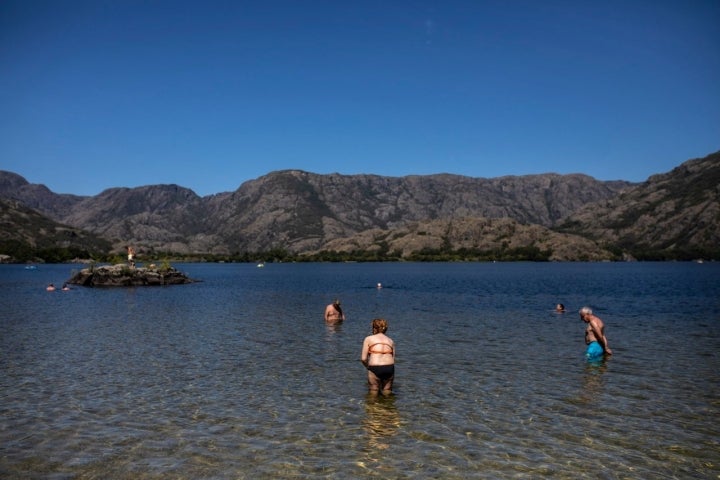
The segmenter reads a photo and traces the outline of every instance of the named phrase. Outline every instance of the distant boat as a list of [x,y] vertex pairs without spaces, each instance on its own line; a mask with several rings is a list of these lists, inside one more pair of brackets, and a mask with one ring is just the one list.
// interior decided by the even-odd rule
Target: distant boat
[[24,269],[29,270],[37,270],[37,266],[35,265],[28,265],[24,267],[26,268]]
[[259,268],[263,268],[265,266],[264,262],[261,262],[257,264],[258,269]]

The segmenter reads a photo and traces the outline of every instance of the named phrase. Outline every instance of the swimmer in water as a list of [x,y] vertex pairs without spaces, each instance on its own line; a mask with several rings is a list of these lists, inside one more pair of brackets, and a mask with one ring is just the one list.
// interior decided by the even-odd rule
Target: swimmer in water
[[340,304],[340,300],[336,299],[334,302],[326,306],[324,317],[327,324],[336,324],[341,322],[345,320],[345,316]]

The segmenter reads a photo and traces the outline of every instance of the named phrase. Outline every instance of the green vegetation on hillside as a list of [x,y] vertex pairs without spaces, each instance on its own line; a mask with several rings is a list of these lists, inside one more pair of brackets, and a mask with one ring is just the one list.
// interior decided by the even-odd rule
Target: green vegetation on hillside
[[78,259],[86,259],[105,258],[107,254],[100,252],[90,252],[89,250],[77,247],[33,247],[28,243],[15,240],[0,240],[0,254],[9,256],[13,263],[27,263],[31,262],[52,263],[66,263]]
[[[454,249],[448,247],[433,249],[426,248],[405,257],[398,251],[390,251],[386,248],[378,248],[371,250],[357,250],[344,252],[332,251],[323,251],[311,254],[295,254],[280,248],[254,252],[236,252],[231,255],[203,253],[188,254],[156,251],[137,255],[137,261],[144,263],[180,262],[277,263],[300,262],[391,262],[402,261],[425,262],[450,262],[454,261],[475,262],[501,262],[524,261],[544,262],[549,260],[552,255],[552,250],[543,250],[535,246],[513,248],[508,247],[486,250],[464,248]],[[29,244],[13,240],[0,241],[0,254],[11,257],[9,261],[15,263],[39,262],[44,263],[66,263],[79,260],[87,260],[100,263],[123,263],[126,257],[117,253],[91,251],[75,247],[55,247],[33,248]],[[690,247],[673,249],[627,248],[604,246],[615,255],[615,260],[630,258],[640,261],[687,261],[700,259],[711,260],[720,260],[720,247],[713,249],[703,249]]]

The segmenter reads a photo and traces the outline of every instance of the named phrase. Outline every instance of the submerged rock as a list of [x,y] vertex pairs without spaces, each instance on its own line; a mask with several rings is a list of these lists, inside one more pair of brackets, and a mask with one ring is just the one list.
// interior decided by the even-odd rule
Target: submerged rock
[[190,278],[185,274],[172,267],[138,267],[134,268],[124,264],[106,266],[94,266],[83,269],[73,274],[67,282],[69,284],[85,286],[156,286],[194,283],[198,281]]

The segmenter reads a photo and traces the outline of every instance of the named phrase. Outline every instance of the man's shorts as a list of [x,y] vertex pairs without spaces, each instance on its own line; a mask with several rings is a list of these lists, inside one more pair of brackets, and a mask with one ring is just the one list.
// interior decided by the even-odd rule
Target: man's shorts
[[586,356],[589,359],[594,359],[602,356],[604,352],[603,348],[596,340],[587,345]]

